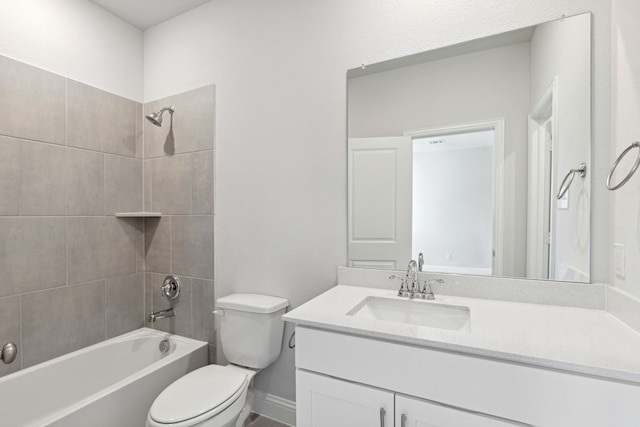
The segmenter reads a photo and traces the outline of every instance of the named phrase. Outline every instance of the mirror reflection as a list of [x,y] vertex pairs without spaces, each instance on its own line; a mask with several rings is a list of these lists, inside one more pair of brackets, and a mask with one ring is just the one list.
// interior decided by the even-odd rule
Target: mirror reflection
[[[348,153],[349,266],[358,267],[404,269],[409,259],[424,258],[423,271],[589,282],[590,258],[590,162],[591,14],[584,14],[449,47],[358,68],[348,72]],[[585,162],[587,174],[570,173]],[[564,183],[572,182],[566,191],[560,186]]]

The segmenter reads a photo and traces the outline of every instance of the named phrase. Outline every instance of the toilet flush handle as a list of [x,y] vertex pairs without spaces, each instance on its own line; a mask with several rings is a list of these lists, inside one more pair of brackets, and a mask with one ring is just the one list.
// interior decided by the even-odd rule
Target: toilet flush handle
[[212,313],[217,316],[224,316],[224,310],[219,309],[217,310],[213,310]]

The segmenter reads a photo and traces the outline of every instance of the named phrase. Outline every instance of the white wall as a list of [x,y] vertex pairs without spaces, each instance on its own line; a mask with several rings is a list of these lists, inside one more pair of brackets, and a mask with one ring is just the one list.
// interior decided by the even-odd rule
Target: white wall
[[[490,270],[492,265],[493,193],[492,173],[493,155],[492,147],[421,152],[414,152],[413,163],[413,178],[412,253],[415,260],[422,251],[426,265],[483,268]],[[428,271],[446,271],[435,268]],[[451,259],[447,259],[447,254],[451,254]],[[469,172],[464,175],[461,171]]]
[[[337,265],[346,264],[346,69],[456,43],[591,10],[595,15],[594,96],[594,182],[603,182],[609,162],[609,79],[610,17],[609,2],[600,0],[483,0],[407,0],[400,2],[371,2],[366,0],[301,2],[290,0],[258,1],[217,0],[145,32],[145,100],[151,100],[214,82],[217,87],[215,244],[217,297],[236,291],[253,291],[285,296],[296,306],[334,285]],[[594,190],[592,243],[594,248],[592,280],[605,281],[608,277],[608,199]],[[293,351],[286,349],[279,361],[258,376],[256,388],[291,400],[295,399]]]
[[527,117],[529,110],[529,43],[518,43],[511,45],[480,51],[356,78],[350,78],[348,84],[348,127],[349,137],[365,137],[403,135],[403,131],[505,118],[504,188],[504,223],[503,254],[498,254],[504,261],[503,276],[525,277],[526,251],[527,167]]
[[[640,15],[640,3],[636,0],[613,0],[612,83],[612,125],[611,163],[631,142],[640,140],[640,127],[638,119],[640,115],[640,33],[638,29],[637,19]],[[613,222],[611,243],[619,243],[624,245],[626,254],[625,278],[616,275],[612,250],[611,281],[618,288],[640,299],[640,215],[640,172],[636,172],[629,182],[614,193],[611,206]],[[614,184],[626,175],[637,155],[637,149],[634,149],[619,166],[620,173],[616,173]]]
[[[591,56],[590,43],[591,15],[585,14],[571,19],[554,21],[537,27],[531,40],[531,108],[537,103],[557,75],[558,79],[558,111],[554,111],[554,126],[557,126],[557,139],[553,142],[554,150],[552,155],[554,167],[552,186],[553,201],[551,207],[555,211],[554,256],[556,279],[573,281],[572,277],[561,276],[562,266],[588,277],[590,269],[589,258],[590,254],[589,223],[591,200],[590,195],[591,159],[590,153],[591,129],[589,125],[590,109],[590,62]],[[576,175],[568,192],[568,209],[559,209],[555,196],[564,177],[571,169],[575,169],[583,162],[587,164],[587,176],[583,179]]]
[[143,101],[143,40],[141,31],[86,0],[26,0],[12,1],[6,0],[1,3],[0,24],[2,35],[0,39],[0,54],[124,97],[139,102]]

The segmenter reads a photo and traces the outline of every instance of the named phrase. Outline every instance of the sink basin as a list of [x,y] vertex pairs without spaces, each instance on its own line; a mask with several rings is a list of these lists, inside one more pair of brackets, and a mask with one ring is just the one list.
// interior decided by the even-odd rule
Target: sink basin
[[446,305],[424,301],[375,297],[367,297],[345,314],[362,319],[372,319],[384,321],[460,331],[470,331],[470,312],[467,306]]

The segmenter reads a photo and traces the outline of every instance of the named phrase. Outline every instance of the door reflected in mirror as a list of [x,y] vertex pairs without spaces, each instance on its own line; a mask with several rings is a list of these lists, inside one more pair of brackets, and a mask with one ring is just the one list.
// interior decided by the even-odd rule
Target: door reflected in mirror
[[575,178],[565,195],[557,200],[558,188],[566,173],[583,163],[590,164],[591,14],[584,14],[449,47],[348,71],[348,154],[349,266],[358,267],[404,269],[408,261],[424,254],[424,271],[589,282],[590,257],[590,176]]

